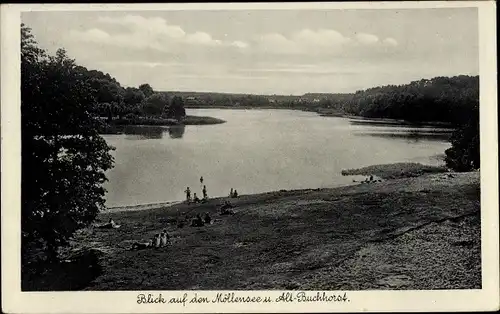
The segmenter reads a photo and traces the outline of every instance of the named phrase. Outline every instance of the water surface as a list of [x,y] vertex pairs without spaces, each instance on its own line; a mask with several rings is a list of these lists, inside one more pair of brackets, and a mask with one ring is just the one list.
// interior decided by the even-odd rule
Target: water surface
[[421,128],[409,126],[385,125],[351,123],[349,119],[336,117],[322,117],[314,113],[288,110],[187,109],[189,115],[211,116],[228,121],[223,124],[214,125],[162,127],[127,127],[123,135],[104,135],[105,139],[115,147],[115,167],[108,172],[107,203],[109,207],[182,200],[187,186],[201,195],[200,175],[204,177],[209,196],[226,196],[231,188],[237,189],[240,195],[284,189],[333,187],[353,182],[352,178],[341,176],[341,169],[356,168],[376,164],[399,162],[419,162],[427,164],[441,164],[444,150],[451,146],[447,141],[449,129]]

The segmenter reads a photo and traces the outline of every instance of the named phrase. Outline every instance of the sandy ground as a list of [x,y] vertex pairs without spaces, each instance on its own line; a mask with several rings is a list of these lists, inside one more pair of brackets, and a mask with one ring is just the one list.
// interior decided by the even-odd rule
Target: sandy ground
[[[90,248],[99,249],[102,270],[99,276],[85,286],[85,290],[196,290],[302,289],[337,290],[390,289],[462,289],[481,288],[480,249],[480,219],[479,172],[464,173],[441,173],[331,189],[285,191],[243,196],[230,200],[235,206],[234,216],[220,216],[217,209],[222,199],[214,199],[204,204],[178,204],[164,207],[104,213],[100,214],[97,223],[107,222],[110,217],[123,226],[118,229],[89,228],[81,231],[74,238],[72,249]],[[173,243],[165,248],[131,251],[132,242],[148,239],[165,229],[173,236]],[[211,225],[177,228],[176,221],[180,216],[209,212],[216,221]]]

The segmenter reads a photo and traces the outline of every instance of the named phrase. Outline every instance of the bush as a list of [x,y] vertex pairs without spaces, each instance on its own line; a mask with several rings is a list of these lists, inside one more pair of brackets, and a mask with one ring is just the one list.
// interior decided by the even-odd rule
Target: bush
[[479,107],[475,106],[468,122],[456,129],[451,138],[452,147],[445,151],[446,155],[445,160],[447,166],[456,171],[469,171],[480,168],[480,140],[479,117]]

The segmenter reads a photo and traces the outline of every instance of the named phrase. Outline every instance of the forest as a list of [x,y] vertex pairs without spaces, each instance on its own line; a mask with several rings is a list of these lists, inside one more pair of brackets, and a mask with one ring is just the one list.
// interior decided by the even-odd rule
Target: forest
[[403,85],[391,85],[371,88],[352,94],[350,98],[342,104],[342,109],[345,113],[364,117],[398,119],[414,122],[429,122],[433,121],[448,122],[457,125],[463,124],[465,120],[478,105],[479,101],[479,76],[461,76],[451,77],[436,77],[428,80],[424,79]]

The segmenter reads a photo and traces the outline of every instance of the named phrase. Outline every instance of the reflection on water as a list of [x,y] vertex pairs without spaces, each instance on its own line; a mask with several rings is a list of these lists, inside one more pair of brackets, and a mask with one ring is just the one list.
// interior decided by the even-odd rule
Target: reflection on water
[[177,139],[182,138],[185,132],[185,125],[176,125],[168,128],[168,131],[170,138],[175,139]]
[[[453,129],[449,128],[430,126],[418,126],[407,124],[403,124],[397,121],[355,120],[348,121],[351,125],[360,127],[361,129],[353,132],[353,135],[358,136],[364,136],[384,138],[401,139],[405,140],[410,143],[414,143],[422,141],[448,141],[452,133]],[[372,128],[367,128],[366,126],[370,126]]]
[[163,135],[168,132],[169,137],[173,139],[179,139],[183,137],[185,132],[185,125],[178,125],[166,127],[164,126],[154,126],[132,125],[127,125],[123,126],[116,126],[116,132],[125,135],[125,139],[130,140],[138,140],[161,139],[165,136]]
[[123,131],[127,138],[125,139],[134,140],[157,139],[163,139],[163,132],[165,131],[163,127],[155,126],[135,126],[131,125],[129,126],[125,126]]
[[448,141],[451,135],[451,132],[422,132],[411,130],[397,130],[399,131],[383,132],[385,131],[363,132],[355,132],[354,135],[359,136],[365,136],[387,138],[404,139],[409,142],[430,141]]
[[435,123],[435,125],[423,124],[413,123],[395,120],[386,120],[366,119],[362,120],[354,119],[350,119],[350,124],[355,125],[377,126],[398,127],[410,127],[422,129],[423,128],[428,128],[432,129],[441,128],[450,130],[452,128],[448,124],[444,123]]

